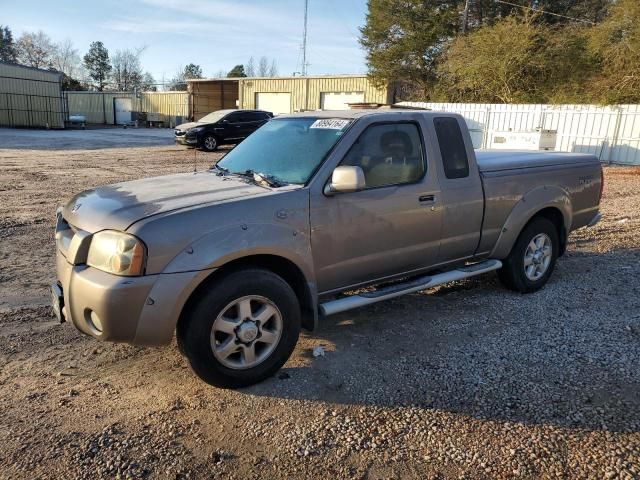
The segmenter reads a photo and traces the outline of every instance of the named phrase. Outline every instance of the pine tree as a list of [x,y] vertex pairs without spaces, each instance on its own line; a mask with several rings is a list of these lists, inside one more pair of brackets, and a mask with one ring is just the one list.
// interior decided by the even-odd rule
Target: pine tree
[[4,26],[0,25],[0,62],[15,63],[17,62],[17,54],[15,42],[14,43],[12,32],[8,26]]
[[102,92],[107,83],[112,66],[109,61],[109,56],[108,51],[100,41],[96,41],[91,43],[88,53],[84,57],[84,65],[88,72],[90,77],[94,82],[95,89]]

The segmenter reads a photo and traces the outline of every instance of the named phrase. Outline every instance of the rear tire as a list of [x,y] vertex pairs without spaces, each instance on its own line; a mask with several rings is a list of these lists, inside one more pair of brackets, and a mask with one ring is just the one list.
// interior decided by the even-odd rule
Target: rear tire
[[178,344],[193,370],[202,380],[211,385],[224,388],[239,388],[257,383],[271,376],[282,367],[292,353],[299,336],[301,320],[300,306],[294,291],[281,277],[267,270],[248,268],[233,272],[210,285],[207,292],[200,298],[187,314],[178,330]]
[[503,266],[498,272],[499,280],[509,289],[522,293],[531,293],[540,289],[546,284],[554,269],[560,248],[559,237],[556,227],[551,221],[543,217],[536,217],[526,226],[520,234],[508,257],[503,262]]

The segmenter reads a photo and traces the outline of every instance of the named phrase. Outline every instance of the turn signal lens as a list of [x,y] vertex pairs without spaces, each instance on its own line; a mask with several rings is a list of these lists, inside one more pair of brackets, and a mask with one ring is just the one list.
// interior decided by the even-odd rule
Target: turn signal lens
[[138,276],[143,274],[146,255],[146,248],[143,242],[132,235],[125,233],[116,231],[104,230],[93,235],[90,246],[87,261],[88,265],[106,272],[118,275],[127,276]]

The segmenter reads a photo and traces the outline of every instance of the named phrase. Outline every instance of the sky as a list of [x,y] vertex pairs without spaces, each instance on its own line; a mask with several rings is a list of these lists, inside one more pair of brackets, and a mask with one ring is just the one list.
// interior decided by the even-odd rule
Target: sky
[[[42,30],[57,42],[70,38],[82,57],[92,41],[101,40],[110,52],[120,49],[146,47],[141,58],[144,70],[149,71],[157,81],[169,81],[185,64],[194,63],[201,65],[205,76],[213,76],[221,70],[227,71],[237,64],[246,64],[249,58],[265,56],[276,60],[279,75],[289,75],[301,69],[301,53],[304,0],[103,0],[99,1],[49,0],[0,0],[0,24],[9,26],[16,39],[22,32]],[[364,24],[367,0],[309,0],[308,45],[308,75],[364,73],[366,69],[364,54],[358,43],[358,28]]]

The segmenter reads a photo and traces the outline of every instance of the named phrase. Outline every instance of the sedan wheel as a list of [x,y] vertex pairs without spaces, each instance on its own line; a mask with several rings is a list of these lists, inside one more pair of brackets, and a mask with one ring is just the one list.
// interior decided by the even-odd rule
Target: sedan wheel
[[213,151],[217,149],[218,144],[216,139],[213,135],[209,135],[204,138],[203,142],[203,146],[205,150],[209,151]]

